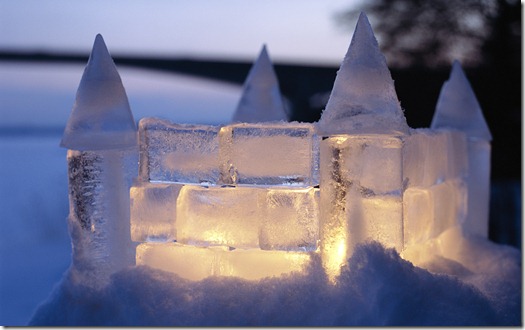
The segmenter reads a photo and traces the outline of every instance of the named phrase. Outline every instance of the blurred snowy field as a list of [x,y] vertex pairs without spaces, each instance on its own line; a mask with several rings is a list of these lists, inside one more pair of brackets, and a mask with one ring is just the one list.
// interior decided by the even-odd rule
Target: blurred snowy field
[[60,278],[69,265],[71,248],[65,218],[68,212],[67,181],[65,158],[66,152],[58,147],[60,137],[56,135],[46,136],[33,136],[1,136],[0,141],[0,213],[2,228],[0,232],[0,325],[23,325],[27,323],[32,312],[40,301],[46,298],[53,286]]
[[[66,220],[68,210],[66,150],[59,147],[62,132],[71,110],[84,65],[46,65],[27,63],[0,62],[0,219],[2,226],[0,233],[0,325],[26,325],[39,302],[44,301],[69,265],[71,249]],[[118,67],[136,120],[146,116],[156,116],[181,122],[218,124],[229,121],[240,96],[240,86],[217,83],[208,80]]]

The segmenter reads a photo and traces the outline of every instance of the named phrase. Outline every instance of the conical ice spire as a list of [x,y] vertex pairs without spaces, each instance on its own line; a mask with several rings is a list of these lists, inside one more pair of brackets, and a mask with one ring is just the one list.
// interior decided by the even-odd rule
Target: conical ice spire
[[481,108],[469,82],[457,59],[453,64],[449,80],[445,82],[441,89],[436,108],[431,125],[431,129],[444,128],[451,128],[460,130],[466,132],[467,137],[481,139],[488,141],[492,141],[492,136],[484,117]]
[[92,51],[77,91],[75,103],[65,129],[63,137],[60,145],[69,149],[80,150],[98,150],[125,148],[137,145],[136,126],[121,79],[101,35],[97,34]]
[[362,12],[359,18],[348,50],[337,74],[329,100],[319,122],[319,130],[323,135],[372,133],[397,134],[407,134],[409,129],[399,103],[392,79],[384,55],[380,52],[378,44],[366,15]]
[[257,60],[253,65],[244,84],[243,93],[232,119],[233,122],[248,122],[252,123],[274,121],[287,121],[287,117],[277,78],[275,73],[265,45],[264,45]]

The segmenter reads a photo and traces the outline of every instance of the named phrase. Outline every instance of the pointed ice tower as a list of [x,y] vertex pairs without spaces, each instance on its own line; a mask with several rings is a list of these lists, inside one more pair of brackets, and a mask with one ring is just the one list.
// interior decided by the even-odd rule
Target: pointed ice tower
[[130,237],[129,222],[129,190],[132,178],[137,176],[138,155],[136,126],[122,82],[101,35],[97,35],[89,60],[83,74],[77,93],[75,102],[60,145],[69,149],[67,154],[68,168],[70,213],[68,219],[73,248],[72,275],[86,285],[99,286],[105,284],[112,273],[130,265],[134,265],[134,252]]
[[266,49],[266,45],[264,45],[256,61],[253,65],[244,84],[242,96],[232,119],[232,122],[240,122],[253,123],[273,121],[287,121],[288,119],[284,108],[284,104],[276,75]]
[[337,74],[330,98],[318,124],[319,134],[323,136],[320,153],[321,190],[320,215],[321,251],[324,267],[330,278],[334,279],[339,273],[341,266],[353,252],[355,245],[370,238],[401,251],[403,246],[402,205],[402,155],[403,137],[410,132],[397,97],[392,79],[384,57],[380,50],[366,15],[361,13],[347,53]]
[[459,62],[454,61],[449,80],[445,82],[441,90],[431,125],[431,129],[452,129],[462,131],[467,135],[468,165],[468,176],[467,180],[468,194],[468,206],[467,217],[463,227],[465,231],[485,237],[488,237],[488,220],[490,189],[490,172],[491,144],[492,136],[485,120],[480,106],[468,80],[463,71]]
[[384,134],[407,134],[409,129],[395,91],[394,84],[384,56],[380,51],[378,44],[366,15],[362,12],[359,17],[349,48],[337,74],[329,100],[319,122],[319,129],[322,135],[375,133]]

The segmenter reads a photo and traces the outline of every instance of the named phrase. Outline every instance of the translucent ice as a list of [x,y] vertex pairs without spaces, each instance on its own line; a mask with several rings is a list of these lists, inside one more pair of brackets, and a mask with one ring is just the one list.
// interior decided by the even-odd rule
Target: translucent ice
[[403,196],[404,238],[404,242],[405,246],[410,246],[416,244],[422,244],[438,236],[446,230],[461,223],[465,219],[467,203],[466,188],[463,181],[458,179],[454,180],[451,179],[429,187],[415,187],[406,189]]
[[262,249],[271,250],[278,250],[315,251],[317,248],[317,242],[319,238],[319,211],[318,207],[319,199],[319,188],[299,188],[297,189],[277,188],[267,190],[265,203],[266,213],[261,227],[260,236],[260,245]]
[[287,117],[277,78],[265,46],[263,46],[258,58],[252,67],[244,84],[243,93],[232,119],[233,122],[249,122],[251,123],[273,121],[287,121]]
[[101,35],[96,36],[92,52],[78,88],[75,102],[60,145],[73,150],[94,150],[124,148],[137,145],[136,127],[122,82]]
[[403,188],[402,175],[402,154],[403,140],[397,137],[392,137],[380,135],[357,135],[353,136],[340,136],[324,139],[321,143],[328,145],[327,156],[331,157],[337,152],[338,172],[341,180],[346,181],[360,191],[362,195],[367,196],[390,193],[399,194]]
[[277,251],[267,251],[256,249],[237,249],[233,250],[223,247],[203,247],[189,246],[176,243],[159,244],[155,243],[143,243],[137,247],[136,260],[137,265],[144,265],[174,273],[184,278],[192,280],[200,280],[210,276],[235,276],[250,280],[257,280],[265,277],[278,276],[292,272],[298,272],[303,271],[310,261],[310,254],[301,252]]
[[319,122],[319,130],[324,135],[360,133],[408,134],[408,127],[396,94],[393,81],[384,56],[380,51],[371,27],[365,14],[361,13],[347,53],[337,74],[329,100]]
[[464,133],[457,131],[443,130],[417,129],[412,131],[410,136],[405,137],[403,149],[403,172],[407,187],[429,187],[449,179],[465,178],[467,170],[467,152],[466,137]]
[[480,106],[469,82],[458,61],[454,61],[449,79],[444,84],[440,93],[431,125],[431,129],[448,128],[460,130],[466,132],[469,138],[475,138],[487,141],[492,141],[492,136],[484,117]]
[[350,240],[349,244],[352,249],[358,244],[366,241],[372,239],[379,242],[385,246],[394,248],[400,253],[403,249],[403,208],[401,196],[389,195],[365,197],[357,197],[347,203],[348,211],[348,218],[350,230]]
[[318,185],[319,138],[315,132],[313,124],[307,123],[300,123],[294,122],[288,123],[283,122],[279,123],[257,124],[246,123],[229,125],[222,128],[220,133],[221,145],[221,162],[222,182],[229,184],[287,185],[309,186]]
[[468,164],[469,168],[468,179],[468,210],[467,219],[464,225],[464,229],[469,232],[486,237],[488,236],[488,219],[490,180],[490,169],[491,147],[490,143],[492,137],[475,95],[459,63],[455,61],[453,65],[449,80],[442,87],[431,126],[434,129],[444,128],[460,130],[467,134]]
[[176,229],[178,242],[201,246],[221,245],[236,248],[261,248],[267,250],[309,251],[316,250],[318,237],[318,208],[319,190],[315,188],[283,188],[275,187],[269,189],[251,186],[228,187],[187,185],[182,188],[177,203],[177,216]]
[[131,187],[130,192],[130,202],[131,212],[130,216],[131,234],[132,240],[136,242],[155,241],[169,241],[176,240],[176,206],[179,193],[183,185],[179,184],[162,184],[158,183],[154,184],[147,182],[142,182]]
[[371,238],[401,251],[403,247],[402,206],[401,194],[403,189],[402,174],[402,154],[403,140],[398,137],[379,135],[340,135],[321,140],[320,177],[321,196],[320,201],[320,230],[321,252],[324,267],[331,279],[338,276],[340,267],[353,252],[355,245]]
[[204,187],[192,185],[188,185],[182,188],[177,204],[177,220],[176,227],[178,241],[186,244],[203,245],[223,245],[238,248],[259,248],[259,234],[264,197],[264,189],[254,188],[248,188],[242,189],[234,187]]
[[140,155],[140,174],[143,181],[216,184],[219,178],[219,141],[218,137],[219,127],[202,125],[173,124],[164,120],[152,118],[143,118],[139,123]]
[[468,232],[476,234],[486,238],[488,237],[489,207],[490,201],[490,177],[491,155],[491,147],[490,142],[480,140],[468,141],[468,155],[469,169],[467,182],[468,188],[468,212],[466,221],[464,227]]
[[73,264],[72,271],[77,273],[77,277],[87,285],[92,285],[96,286],[107,283],[111,274],[123,268],[134,264],[133,247],[130,236],[129,216],[130,212],[129,191],[132,178],[136,177],[137,153],[135,147],[122,150],[111,150],[85,151],[69,150],[67,155],[69,180],[69,199],[70,209],[68,221],[72,242],[73,254]]

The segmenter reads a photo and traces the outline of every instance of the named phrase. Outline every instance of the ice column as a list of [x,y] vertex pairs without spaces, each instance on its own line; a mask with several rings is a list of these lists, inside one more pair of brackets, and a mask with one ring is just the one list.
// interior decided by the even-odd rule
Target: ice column
[[453,129],[465,132],[467,136],[468,166],[467,188],[468,192],[468,207],[466,220],[463,227],[466,232],[488,237],[488,214],[489,208],[491,143],[492,137],[476,97],[458,61],[454,61],[449,80],[445,82],[441,90],[431,126],[432,129]]
[[72,274],[86,285],[99,286],[104,284],[112,273],[130,265],[134,265],[134,250],[130,237],[129,215],[130,205],[129,190],[132,179],[137,176],[138,153],[136,127],[122,82],[101,35],[97,35],[89,60],[83,74],[77,93],[75,102],[60,145],[69,149],[67,155],[68,166],[70,211],[68,221],[73,249]]
[[273,121],[286,121],[288,120],[276,75],[264,44],[258,58],[252,67],[244,84],[243,93],[232,119],[233,122],[255,123]]
[[400,250],[403,245],[402,204],[402,138],[409,130],[398,100],[386,61],[380,50],[365,13],[361,13],[347,53],[337,74],[330,98],[318,124],[318,130],[323,137],[320,153],[320,179],[321,195],[320,208],[321,218],[320,223],[321,251],[323,263],[328,275],[333,279],[339,274],[340,267],[352,253],[355,245],[369,238],[375,239],[386,245]]

